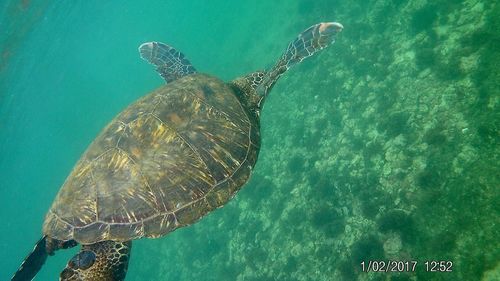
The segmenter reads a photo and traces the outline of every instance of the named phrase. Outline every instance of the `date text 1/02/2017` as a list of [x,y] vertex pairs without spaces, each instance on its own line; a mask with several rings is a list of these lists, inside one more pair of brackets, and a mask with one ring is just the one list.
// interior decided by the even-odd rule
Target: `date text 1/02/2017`
[[[414,260],[406,261],[384,260],[371,260],[367,261],[363,261],[360,263],[362,272],[412,272],[416,271],[419,262]],[[425,271],[430,272],[451,272],[453,267],[453,262],[444,260],[427,260],[422,263]]]

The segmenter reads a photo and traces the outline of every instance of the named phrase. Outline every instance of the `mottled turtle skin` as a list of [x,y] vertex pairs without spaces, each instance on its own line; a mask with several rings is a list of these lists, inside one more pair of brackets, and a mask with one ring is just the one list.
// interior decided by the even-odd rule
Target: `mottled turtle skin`
[[257,159],[260,144],[259,129],[259,118],[243,106],[234,88],[217,78],[202,74],[193,74],[181,78],[158,89],[132,104],[109,123],[89,147],[66,180],[48,213],[43,228],[44,235],[63,241],[75,240],[85,245],[106,240],[125,241],[142,237],[159,237],[182,226],[191,224],[213,209],[220,207],[230,199],[248,179]]

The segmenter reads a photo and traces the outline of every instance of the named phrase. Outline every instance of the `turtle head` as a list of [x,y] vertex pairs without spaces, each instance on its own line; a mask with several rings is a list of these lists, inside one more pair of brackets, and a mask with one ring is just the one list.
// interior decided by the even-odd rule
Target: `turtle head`
[[92,280],[99,281],[123,280],[125,279],[130,252],[131,242],[123,242],[104,241],[89,245],[83,245],[79,253],[72,257],[60,275],[60,281],[70,281],[75,280],[88,281]]

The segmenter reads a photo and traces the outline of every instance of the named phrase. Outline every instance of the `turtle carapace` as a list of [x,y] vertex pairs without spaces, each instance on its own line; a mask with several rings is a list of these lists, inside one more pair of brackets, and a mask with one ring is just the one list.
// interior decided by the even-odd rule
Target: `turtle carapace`
[[267,71],[257,71],[227,83],[213,76],[197,72],[183,54],[168,45],[157,42],[144,43],[139,48],[141,57],[156,67],[156,71],[166,80],[167,84],[146,95],[127,107],[110,122],[90,145],[75,166],[61,188],[45,218],[42,237],[11,280],[32,280],[48,256],[57,250],[81,244],[81,249],[68,263],[60,275],[60,280],[91,280],[95,281],[124,280],[128,265],[132,240],[145,237],[152,238],[161,237],[178,228],[192,224],[214,209],[221,207],[236,194],[247,181],[257,160],[260,144],[260,134],[259,115],[266,97],[278,78],[290,67],[333,43],[336,35],[344,28],[338,23],[328,22],[314,25],[302,32],[289,45],[275,65]]

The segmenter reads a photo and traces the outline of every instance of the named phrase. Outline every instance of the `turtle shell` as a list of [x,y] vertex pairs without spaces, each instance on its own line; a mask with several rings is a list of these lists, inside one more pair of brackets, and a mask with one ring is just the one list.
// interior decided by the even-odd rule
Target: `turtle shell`
[[203,74],[193,74],[179,79],[158,89],[130,105],[105,127],[82,156],[61,188],[46,217],[43,228],[44,235],[61,240],[73,239],[82,244],[88,244],[106,240],[124,241],[144,237],[160,237],[180,227],[191,224],[210,211],[220,207],[230,199],[248,179],[257,159],[260,143],[258,118],[247,113],[232,88],[219,79]]

